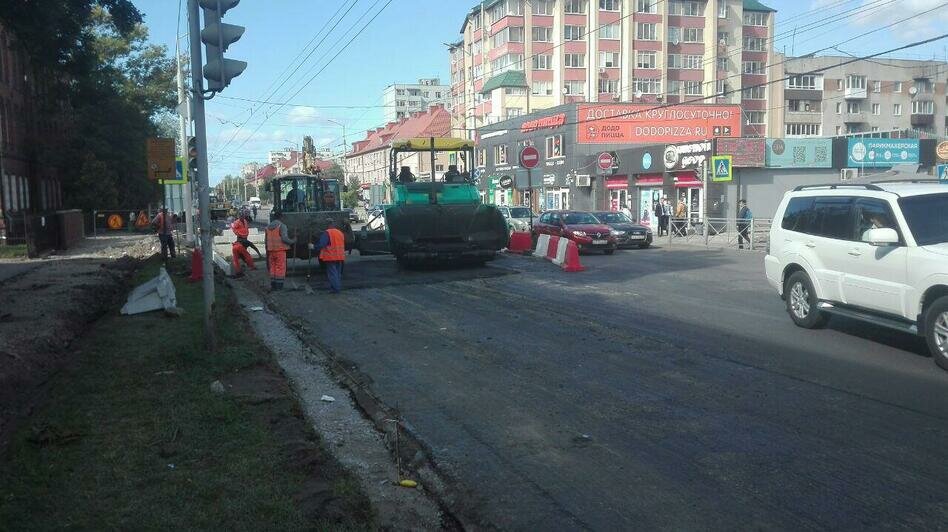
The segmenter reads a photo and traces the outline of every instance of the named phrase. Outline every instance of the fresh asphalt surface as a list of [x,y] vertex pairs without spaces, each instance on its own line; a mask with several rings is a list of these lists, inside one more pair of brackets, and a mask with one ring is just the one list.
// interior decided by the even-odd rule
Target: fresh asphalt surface
[[[504,257],[487,268],[435,274],[408,272],[411,282],[390,282],[399,271],[382,257],[357,259],[346,265],[349,290],[338,296],[300,291],[277,294],[277,305],[305,321],[322,343],[359,372],[382,401],[399,409],[407,425],[430,448],[434,462],[454,483],[466,502],[453,509],[474,523],[506,529],[838,529],[871,528],[938,529],[948,528],[948,374],[935,366],[919,339],[837,318],[824,330],[808,331],[794,326],[763,276],[762,254],[679,248],[621,251],[613,256],[582,256],[587,272],[565,273],[539,258]],[[326,281],[316,275],[312,283],[318,289]]]

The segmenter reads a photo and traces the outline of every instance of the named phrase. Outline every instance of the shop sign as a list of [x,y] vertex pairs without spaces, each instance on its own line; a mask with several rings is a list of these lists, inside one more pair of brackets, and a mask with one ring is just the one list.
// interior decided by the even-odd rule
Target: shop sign
[[938,159],[942,161],[948,161],[948,141],[942,141],[937,145],[936,150],[936,154]]
[[543,176],[543,185],[546,186],[554,185],[555,183],[556,176],[553,174],[547,174]]
[[919,144],[918,139],[863,138],[849,138],[848,143],[847,162],[849,167],[884,166],[891,166],[896,164],[919,163]]
[[732,156],[732,163],[734,167],[763,167],[765,162],[765,153],[766,143],[764,138],[717,138],[715,150],[716,155],[728,155]]
[[510,175],[505,175],[499,178],[499,186],[504,189],[510,189],[513,185],[513,179]]
[[694,143],[666,145],[663,157],[665,169],[670,170],[692,169],[697,168],[709,158],[711,153],[711,141],[703,141]]
[[563,126],[566,121],[566,113],[561,113],[556,115],[541,118],[524,122],[521,126],[521,132],[529,132],[541,129],[554,129]]
[[832,139],[826,138],[803,138],[797,139],[789,138],[787,139],[766,139],[765,166],[770,167],[817,168],[832,168]]
[[723,131],[726,126],[734,134],[739,135],[741,130],[741,108],[737,105],[678,105],[663,107],[639,104],[578,104],[577,144],[661,143],[694,141],[711,138],[715,131]]
[[718,155],[712,157],[712,181],[719,182],[728,182],[733,180],[733,156],[729,155]]

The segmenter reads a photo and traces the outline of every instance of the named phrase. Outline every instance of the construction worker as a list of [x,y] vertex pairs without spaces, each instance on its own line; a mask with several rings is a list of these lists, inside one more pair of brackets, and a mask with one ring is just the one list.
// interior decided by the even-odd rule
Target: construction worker
[[166,207],[163,207],[151,222],[152,226],[156,229],[159,240],[161,244],[161,251],[162,261],[167,261],[168,255],[170,249],[170,258],[176,259],[176,253],[173,235],[174,222],[173,218],[169,215]]
[[272,213],[273,221],[267,226],[266,233],[266,244],[267,258],[271,281],[271,290],[282,290],[286,274],[286,254],[291,245],[295,244],[295,239],[289,238],[287,226],[281,222],[282,214],[279,210]]
[[329,220],[328,227],[322,234],[314,248],[319,251],[319,261],[325,265],[330,289],[334,293],[339,293],[342,289],[342,270],[345,259],[345,241],[343,233],[337,228],[335,220]]
[[232,245],[232,253],[233,275],[238,278],[243,275],[240,265],[241,258],[246,263],[249,269],[254,270],[256,269],[253,259],[247,250],[252,248],[260,258],[261,254],[253,243],[249,241],[249,214],[246,208],[242,208],[239,212],[238,218],[231,224],[231,228],[236,236],[236,240]]

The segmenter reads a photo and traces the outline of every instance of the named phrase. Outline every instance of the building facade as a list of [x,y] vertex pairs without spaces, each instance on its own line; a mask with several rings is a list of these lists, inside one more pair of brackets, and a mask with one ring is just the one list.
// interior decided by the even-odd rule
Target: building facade
[[424,111],[433,105],[440,105],[447,106],[450,100],[450,86],[442,85],[439,78],[424,78],[413,84],[393,84],[386,87],[383,92],[384,118],[386,122],[395,121],[405,117],[414,112]]
[[448,46],[451,64],[451,108],[456,131],[471,133],[479,127],[538,110],[576,102],[629,102],[664,104],[687,102],[742,105],[745,135],[763,136],[784,130],[782,112],[770,112],[773,102],[783,102],[783,84],[767,82],[783,77],[782,65],[772,48],[776,11],[755,0],[534,0],[490,0],[481,3],[468,12],[461,28],[461,40]]
[[946,104],[946,82],[948,78],[948,62],[895,59],[882,59],[864,60],[842,65],[853,58],[846,56],[821,56],[788,59],[785,65],[786,76],[791,76],[785,83],[784,132],[786,137],[834,136],[889,132],[895,130],[913,130],[936,136],[948,136],[948,108]]

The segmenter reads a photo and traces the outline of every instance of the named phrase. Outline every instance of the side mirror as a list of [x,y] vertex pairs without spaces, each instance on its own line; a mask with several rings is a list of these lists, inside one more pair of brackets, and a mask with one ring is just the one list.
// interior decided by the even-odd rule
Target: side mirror
[[889,228],[874,228],[866,231],[863,236],[863,241],[875,246],[884,246],[898,244],[899,242],[899,236],[895,229]]

